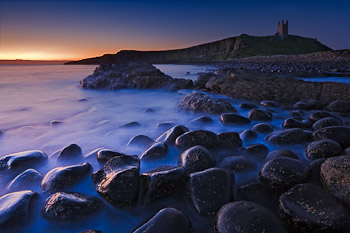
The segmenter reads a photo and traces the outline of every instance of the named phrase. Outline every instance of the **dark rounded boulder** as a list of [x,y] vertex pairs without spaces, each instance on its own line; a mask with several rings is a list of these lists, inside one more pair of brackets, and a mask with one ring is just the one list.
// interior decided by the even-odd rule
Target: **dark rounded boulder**
[[339,119],[332,117],[325,117],[315,122],[312,127],[314,129],[312,130],[317,130],[323,128],[331,126],[340,126],[344,124]]
[[191,228],[191,225],[189,220],[186,215],[185,215],[180,211],[176,209],[172,208],[164,208],[157,213],[150,219],[142,225],[133,231],[133,233],[154,233],[158,232],[177,233],[189,233]]
[[250,122],[250,120],[249,119],[244,117],[237,114],[231,113],[224,113],[220,115],[220,120],[222,124],[227,125],[234,125],[249,124]]
[[335,118],[337,117],[333,114],[329,112],[325,111],[315,111],[311,113],[310,112],[309,118],[308,116],[310,122],[313,123],[314,123],[319,120],[323,118],[330,117],[335,117]]
[[191,173],[201,171],[210,168],[214,167],[216,165],[216,161],[215,158],[205,147],[201,146],[195,146],[188,149],[182,153],[179,159],[178,164],[183,167],[184,167],[187,173]]
[[309,159],[313,160],[321,158],[327,158],[339,155],[342,153],[342,149],[340,145],[336,142],[332,140],[328,139],[324,139],[322,140],[314,141],[307,146],[305,154]]
[[46,201],[42,210],[42,214],[46,219],[58,221],[72,221],[86,217],[95,214],[98,209],[99,209],[101,204],[99,199],[95,197],[85,194],[79,193],[75,193],[57,192],[48,197]]
[[36,186],[39,186],[42,178],[42,176],[39,172],[34,169],[28,169],[23,172],[15,177],[8,185],[6,189],[11,192],[29,189],[31,189]]
[[350,111],[350,102],[341,100],[337,100],[331,103],[327,106],[327,109],[331,111],[345,113],[349,113]]
[[270,124],[266,123],[259,123],[255,125],[254,125],[251,130],[257,133],[264,134],[270,133],[273,132],[274,129]]
[[73,159],[82,156],[82,151],[80,147],[76,144],[71,144],[69,145],[63,149],[61,151],[59,154],[57,159],[59,160],[68,159]]
[[214,122],[213,119],[207,116],[203,116],[196,118],[190,121],[189,124],[196,126],[199,125],[197,126],[208,124],[212,124]]
[[266,145],[262,144],[253,144],[248,146],[244,149],[244,153],[248,156],[258,160],[262,160],[265,159],[265,158],[268,153],[268,149]]
[[212,148],[218,146],[219,142],[218,136],[214,133],[210,131],[202,130],[194,130],[185,133],[181,135],[176,139],[175,143],[177,147],[185,149],[198,145],[203,146],[208,148]]
[[231,147],[241,147],[242,145],[242,140],[240,138],[239,134],[236,132],[225,132],[218,134],[218,138],[220,143],[222,146]]
[[248,157],[244,156],[229,156],[224,158],[218,163],[218,167],[220,168],[224,168],[228,170],[232,171],[236,173],[241,172],[245,172],[255,170],[257,167],[256,162],[252,159]]
[[23,171],[28,168],[39,165],[44,162],[48,159],[48,157],[44,152],[36,150],[30,150],[32,151],[27,151],[10,154],[4,156],[0,158],[0,171],[3,170],[8,170],[10,171],[19,170]]
[[97,160],[100,162],[104,163],[108,161],[110,159],[117,156],[123,156],[124,154],[119,152],[113,151],[109,149],[102,149],[97,152]]
[[288,157],[294,159],[298,159],[298,156],[292,151],[288,149],[279,149],[272,151],[268,153],[266,157],[269,159],[273,158]]
[[14,228],[20,227],[26,224],[29,219],[31,212],[30,214],[31,205],[38,193],[28,190],[23,191],[15,192],[6,194],[0,197],[0,225],[1,233],[3,229],[5,233],[8,230],[14,230]]
[[237,202],[232,202],[225,205],[218,211],[216,219],[214,228],[214,232],[219,233],[246,233],[259,232],[280,233],[284,233],[286,232],[282,224],[276,216],[268,209],[256,203],[247,201],[235,201]]
[[318,100],[310,99],[308,100],[302,100],[297,102],[292,106],[297,109],[314,110],[321,109],[323,108],[323,104]]
[[145,135],[137,135],[133,137],[132,137],[127,144],[127,146],[137,146],[145,148],[149,147],[154,141],[153,139]]
[[136,122],[131,122],[127,123],[118,127],[120,129],[127,129],[134,128],[138,128],[142,126],[140,123]]
[[309,166],[301,161],[285,157],[278,158],[274,158],[269,160],[265,163],[260,170],[259,175],[259,181],[264,184],[269,188],[283,191],[287,190],[297,184],[307,182],[311,177],[311,171]]
[[261,105],[265,107],[272,107],[276,108],[279,107],[279,104],[275,101],[264,100],[260,102],[260,106]]
[[350,217],[349,213],[339,202],[336,198],[326,192],[318,186],[311,184],[298,184],[285,193],[280,196],[280,217],[291,232],[310,232],[337,233],[335,232],[343,233],[348,232],[350,225]]
[[109,202],[114,205],[118,207],[122,207],[131,205],[135,203],[137,199],[139,183],[140,161],[138,157],[134,156],[125,155],[114,157],[107,161],[102,169],[92,174],[92,178],[94,185],[95,189],[101,197],[105,198]]
[[350,156],[346,155],[344,156],[338,156],[329,158],[321,164],[320,178],[323,185],[329,193],[343,201],[348,205],[350,205]]
[[243,141],[248,142],[255,140],[258,136],[256,132],[252,130],[248,129],[245,130],[240,133],[240,137]]
[[312,133],[298,128],[291,128],[293,129],[288,129],[276,131],[266,136],[264,140],[276,145],[282,145],[295,144],[306,143],[312,140]]
[[145,151],[144,151],[140,157],[140,159],[144,161],[149,160],[147,161],[161,159],[165,158],[166,155],[168,151],[168,145],[162,142],[157,142],[151,146]]
[[206,170],[190,174],[189,187],[190,197],[193,204],[199,214],[204,215],[213,215],[225,204],[230,200],[231,193],[231,189],[234,181],[227,170],[218,168],[211,168]]
[[211,97],[208,95],[200,93],[194,93],[188,95],[184,97],[180,100],[178,105],[178,109],[187,111],[192,112],[198,112],[214,114],[218,114],[230,112],[238,112],[234,108],[228,101],[221,99],[215,99]]
[[186,127],[182,125],[178,125],[173,127],[164,133],[156,139],[156,142],[161,142],[165,143],[169,145],[173,145],[178,137],[189,131],[190,130]]
[[45,175],[41,183],[41,192],[47,194],[51,194],[58,191],[66,191],[70,188],[79,183],[87,177],[92,172],[92,168],[90,164],[86,163],[79,165],[75,165],[63,167],[58,167],[51,170]]
[[282,124],[282,127],[285,128],[310,128],[311,126],[310,122],[306,121],[301,121],[294,118],[288,118],[287,120],[286,118]]
[[327,127],[316,130],[313,134],[314,140],[330,139],[335,141],[340,144],[343,148],[350,146],[350,127],[340,126],[329,126],[331,127]]
[[252,109],[257,108],[257,105],[256,105],[252,103],[248,103],[244,102],[245,103],[241,103],[239,106],[240,108],[245,109]]
[[248,118],[253,121],[270,121],[272,118],[272,114],[270,112],[262,110],[256,109],[251,110],[248,114]]

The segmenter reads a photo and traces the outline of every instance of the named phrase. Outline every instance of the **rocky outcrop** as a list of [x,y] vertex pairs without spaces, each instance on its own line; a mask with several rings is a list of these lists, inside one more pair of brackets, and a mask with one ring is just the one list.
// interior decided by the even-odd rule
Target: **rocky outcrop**
[[80,86],[84,88],[93,89],[98,89],[117,90],[126,88],[147,89],[165,89],[169,90],[190,89],[194,86],[191,80],[179,79],[174,79],[167,75],[162,72],[151,64],[139,62],[140,63],[122,63],[110,65],[101,65],[97,68],[95,70],[93,74],[87,77],[80,82]]

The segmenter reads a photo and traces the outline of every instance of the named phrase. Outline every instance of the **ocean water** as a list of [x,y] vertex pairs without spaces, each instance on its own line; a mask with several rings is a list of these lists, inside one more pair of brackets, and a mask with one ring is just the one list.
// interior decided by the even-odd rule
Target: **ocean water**
[[341,83],[350,84],[350,77],[311,77],[307,78],[299,78],[305,81],[316,82],[334,82]]
[[[177,111],[176,107],[179,99],[193,91],[187,90],[172,92],[156,90],[122,90],[118,91],[84,90],[79,87],[79,81],[92,73],[96,66],[30,65],[1,65],[0,70],[0,128],[3,132],[0,136],[0,156],[12,153],[28,150],[41,150],[50,156],[48,163],[37,169],[44,176],[49,170],[61,165],[56,162],[55,153],[70,144],[75,143],[81,147],[84,155],[100,147],[140,156],[144,149],[127,146],[128,141],[135,135],[143,134],[155,139],[167,130],[156,127],[157,123],[170,121],[176,124],[182,124],[191,129],[206,129],[217,133],[232,131],[239,132],[256,124],[256,122],[243,126],[223,126],[219,121],[219,115],[208,115],[216,121],[212,125],[192,126],[189,121],[204,114],[192,114]],[[130,232],[153,215],[160,209],[166,207],[175,207],[180,209],[188,215],[196,232],[205,232],[211,225],[211,219],[199,216],[183,197],[176,197],[171,201],[161,202],[146,208],[139,206],[129,209],[116,209],[104,201],[104,208],[97,214],[87,219],[72,223],[61,223],[46,221],[39,213],[46,196],[42,194],[40,200],[33,208],[33,217],[28,225],[21,232],[78,232],[90,229],[97,229],[106,233],[111,232]],[[206,72],[210,67],[191,66],[183,65],[156,65],[164,72],[176,78],[185,78],[196,79],[198,72]],[[141,162],[141,173],[164,165],[176,166],[180,151],[171,147],[166,158],[158,162]],[[86,180],[71,190],[98,196],[93,187],[91,177]],[[256,180],[257,170],[253,172],[236,176],[236,186]],[[276,110],[272,124],[277,130],[280,126],[287,113],[282,110]],[[6,193],[5,187],[14,176],[5,176],[0,174],[0,196]],[[95,172],[101,168],[95,157],[90,157],[80,160],[80,163],[89,162]],[[138,122],[142,127],[122,129],[118,127],[131,122]],[[240,101],[221,96],[216,96],[229,100],[237,110]],[[263,136],[259,136],[256,140],[248,143],[244,142],[244,146],[256,143],[263,143]],[[247,116],[248,110],[239,110],[240,115]],[[50,121],[60,121],[62,124],[50,125]],[[294,150],[302,151],[304,147],[298,146]],[[32,190],[39,192],[39,187],[33,187]],[[153,109],[154,113],[145,112],[148,109]],[[267,145],[271,151],[274,146]]]

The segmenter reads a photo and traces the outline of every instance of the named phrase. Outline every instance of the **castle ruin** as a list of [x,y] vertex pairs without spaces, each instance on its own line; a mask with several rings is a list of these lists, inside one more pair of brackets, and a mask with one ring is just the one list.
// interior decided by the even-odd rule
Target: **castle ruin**
[[278,28],[277,35],[279,35],[282,39],[286,39],[288,36],[288,21],[287,19],[285,24],[283,19],[282,21],[281,19],[281,23],[279,20],[278,23]]

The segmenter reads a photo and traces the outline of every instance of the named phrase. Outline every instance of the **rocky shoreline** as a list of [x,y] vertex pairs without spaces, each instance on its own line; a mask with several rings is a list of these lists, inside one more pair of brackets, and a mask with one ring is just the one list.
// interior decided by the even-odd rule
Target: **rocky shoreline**
[[[234,107],[228,100],[199,92],[188,94],[179,101],[178,110],[201,115],[185,125],[171,126],[155,139],[142,135],[136,135],[128,143],[144,148],[143,154],[131,155],[107,149],[99,149],[84,156],[79,145],[71,144],[50,157],[38,150],[5,155],[0,158],[0,174],[7,177],[9,181],[4,195],[0,197],[0,227],[6,232],[20,229],[31,221],[37,210],[46,221],[57,223],[67,223],[95,217],[105,208],[115,208],[119,210],[135,208],[157,209],[152,216],[136,227],[133,232],[224,232],[347,232],[350,226],[350,156],[350,108],[349,85],[329,84],[314,87],[304,81],[272,77],[260,77],[258,81],[228,69],[201,75],[196,83],[173,79],[148,64],[138,63],[126,67],[116,66],[100,66],[93,74],[80,82],[83,88],[118,90],[126,87],[139,89],[158,88],[177,90],[190,87],[241,99],[255,100],[255,102],[240,101],[239,108]],[[156,162],[168,156],[170,151],[175,152],[177,166],[163,167],[141,173],[140,166],[148,161]],[[74,187],[87,181],[91,182],[98,197],[74,191]],[[58,166],[41,175],[36,169],[56,159]],[[228,130],[217,133],[202,128],[213,123],[220,124]],[[240,183],[240,176],[252,175],[253,179],[247,183]],[[90,163],[97,160],[102,167],[98,171]],[[271,123],[276,120],[283,120],[281,127],[274,127]],[[295,152],[295,146],[302,147],[305,153]],[[250,142],[259,137],[264,139],[258,144]],[[321,88],[313,98],[312,88]],[[39,193],[30,190],[35,186],[41,187]],[[239,126],[243,130],[231,131],[233,126]],[[310,94],[301,95],[302,89]],[[272,90],[282,88],[281,93]],[[89,230],[85,232],[101,232],[97,230]]]

